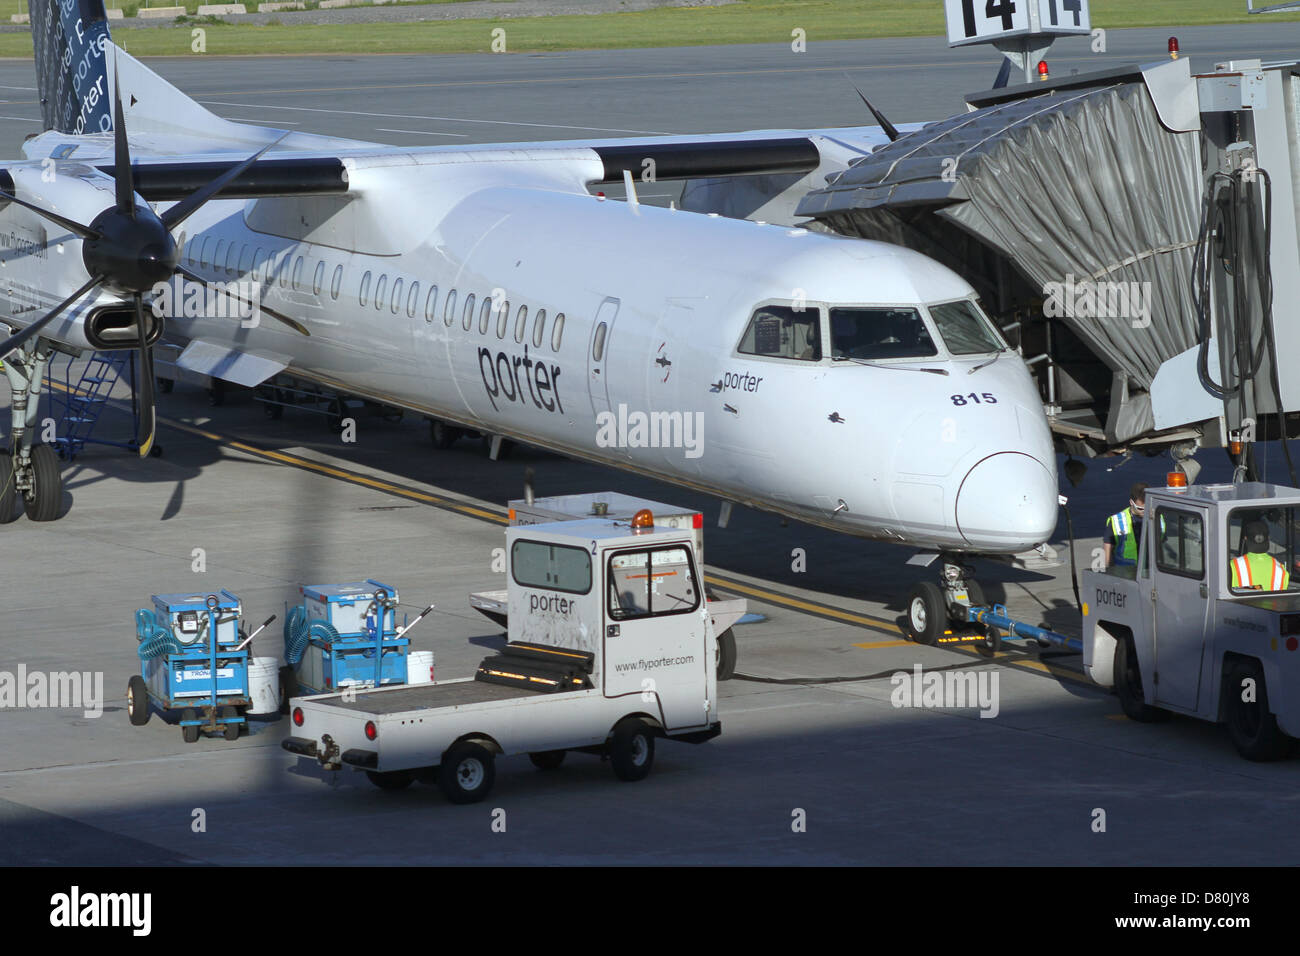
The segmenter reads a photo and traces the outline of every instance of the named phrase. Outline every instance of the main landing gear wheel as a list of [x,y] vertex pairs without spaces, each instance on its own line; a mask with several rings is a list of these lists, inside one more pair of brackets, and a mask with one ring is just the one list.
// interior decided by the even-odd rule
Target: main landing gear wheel
[[1145,702],[1139,662],[1132,640],[1121,636],[1116,642],[1113,663],[1115,687],[1123,712],[1131,719],[1142,723],[1162,722],[1170,717],[1169,712]]
[[938,585],[928,581],[918,583],[913,589],[908,599],[907,614],[907,626],[909,635],[914,642],[927,645],[934,645],[943,634],[948,617],[947,608],[943,593]]
[[142,675],[134,675],[129,679],[127,691],[127,710],[130,723],[134,726],[143,726],[148,722],[150,714],[147,687]]
[[6,524],[12,522],[17,516],[16,503],[17,498],[16,485],[17,476],[13,464],[13,459],[9,451],[0,451],[0,524]]
[[[1286,755],[1291,741],[1278,727],[1275,715],[1270,711],[1264,673],[1256,661],[1242,660],[1233,664],[1229,672],[1225,689],[1226,721],[1230,737],[1239,754],[1246,759],[1259,762],[1276,760]],[[1253,696],[1253,700],[1242,699]]]
[[27,516],[34,521],[51,521],[57,518],[62,501],[62,484],[61,471],[56,453],[49,445],[39,444],[31,447],[32,487],[23,493]]
[[462,743],[453,746],[442,756],[438,776],[438,785],[449,801],[456,804],[467,804],[481,801],[490,791],[495,779],[494,756],[487,748],[475,743]]
[[430,440],[435,449],[444,450],[451,448],[463,434],[463,430],[438,419],[429,419]]

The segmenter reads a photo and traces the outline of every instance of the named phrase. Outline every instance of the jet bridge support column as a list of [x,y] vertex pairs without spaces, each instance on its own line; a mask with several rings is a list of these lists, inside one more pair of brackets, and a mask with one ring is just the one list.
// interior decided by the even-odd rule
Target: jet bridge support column
[[[1214,72],[1197,78],[1202,125],[1205,192],[1195,273],[1201,345],[1197,364],[1202,386],[1222,399],[1225,429],[1230,437],[1246,442],[1286,436],[1285,416],[1300,409],[1300,369],[1287,357],[1300,354],[1300,323],[1294,322],[1295,303],[1300,302],[1300,231],[1296,215],[1297,184],[1300,180],[1296,98],[1300,93],[1300,82],[1294,68],[1264,69],[1260,60],[1241,60],[1217,64]],[[1211,339],[1218,349],[1217,369],[1210,360]],[[1285,443],[1292,484],[1298,479]],[[1265,415],[1271,427],[1258,427]]]

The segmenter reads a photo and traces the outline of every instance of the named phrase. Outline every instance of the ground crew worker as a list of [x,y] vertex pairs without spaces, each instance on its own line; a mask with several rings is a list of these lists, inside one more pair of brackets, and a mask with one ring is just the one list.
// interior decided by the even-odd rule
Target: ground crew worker
[[1283,565],[1268,554],[1269,534],[1266,523],[1261,520],[1247,521],[1244,527],[1246,553],[1231,561],[1231,587],[1275,591],[1287,590],[1289,584],[1289,574]]
[[1131,487],[1129,507],[1109,517],[1106,523],[1107,531],[1104,540],[1104,552],[1107,567],[1114,566],[1135,566],[1137,562],[1138,544],[1140,540],[1144,514],[1146,483],[1138,482]]

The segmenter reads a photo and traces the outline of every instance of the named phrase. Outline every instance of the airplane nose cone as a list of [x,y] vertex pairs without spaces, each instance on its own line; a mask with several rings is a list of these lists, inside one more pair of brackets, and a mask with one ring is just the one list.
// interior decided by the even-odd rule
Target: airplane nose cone
[[955,504],[956,523],[961,535],[972,547],[1014,553],[1026,550],[1048,540],[1057,525],[1058,491],[1055,475],[1036,459],[1020,452],[1001,452],[977,462],[962,481]]

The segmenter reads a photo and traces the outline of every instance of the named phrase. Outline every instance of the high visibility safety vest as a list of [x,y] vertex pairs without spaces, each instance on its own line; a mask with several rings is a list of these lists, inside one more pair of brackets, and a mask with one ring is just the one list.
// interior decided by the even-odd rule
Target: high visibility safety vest
[[1115,565],[1136,565],[1138,546],[1136,536],[1133,532],[1133,522],[1131,508],[1127,507],[1122,511],[1107,518],[1107,524],[1116,543],[1115,547],[1112,553],[1112,560]]
[[1232,577],[1231,586],[1235,588],[1251,588],[1274,591],[1287,590],[1289,583],[1289,574],[1281,563],[1265,553],[1249,553],[1232,560]]

